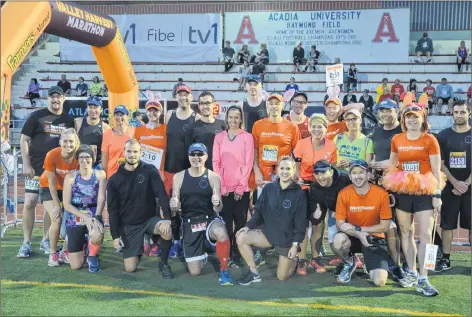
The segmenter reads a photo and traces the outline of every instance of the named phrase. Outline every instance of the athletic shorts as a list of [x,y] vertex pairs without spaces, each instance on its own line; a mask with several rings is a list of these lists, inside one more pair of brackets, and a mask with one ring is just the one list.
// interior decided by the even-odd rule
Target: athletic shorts
[[134,225],[124,224],[121,237],[124,244],[123,251],[122,249],[124,259],[142,255],[144,251],[144,235],[146,234],[150,235],[150,236],[154,234],[154,229],[157,224],[164,219],[156,215],[144,222],[145,223]]
[[420,212],[426,210],[433,210],[432,200],[432,196],[428,195],[418,195],[398,194],[394,195],[396,202],[396,208],[405,212],[413,213]]
[[[42,203],[46,201],[52,201],[53,199],[51,195],[51,193],[48,187],[42,187],[39,189],[39,193],[40,199]],[[62,202],[63,198],[62,194],[62,190],[57,190],[58,197],[61,202]]]
[[465,194],[458,196],[454,195],[451,188],[447,187],[443,190],[442,195],[441,220],[440,225],[442,229],[449,230],[453,230],[457,228],[458,220],[460,221],[460,227],[464,229],[471,230],[471,213],[472,207],[471,200],[472,198],[470,194]]
[[212,224],[219,221],[224,225],[224,221],[220,217],[216,216],[200,216],[189,218],[184,218],[182,221],[182,242],[184,254],[186,262],[192,262],[205,259],[208,255],[205,251],[205,239],[213,246],[216,246],[216,241],[212,241],[209,235],[209,230]]
[[389,259],[389,255],[387,247],[386,239],[372,236],[373,244],[369,247],[365,247],[358,238],[353,236],[347,235],[351,242],[350,252],[354,254],[357,253],[362,253],[366,267],[369,272],[376,269],[382,269],[388,271],[389,268],[388,263]]
[[[278,246],[271,244],[270,248],[274,247],[275,254],[276,252],[279,256],[283,256],[288,258],[289,251],[291,247],[284,247]],[[255,231],[261,233],[267,239],[262,230],[263,229],[251,229],[251,231]],[[298,250],[298,252],[301,252],[301,249],[299,245]]]
[[85,241],[85,236],[88,232],[88,230],[87,226],[83,225],[84,226],[80,226],[70,227],[66,228],[68,252],[70,253],[74,253],[82,251],[84,247]]
[[35,176],[32,178],[25,176],[25,192],[28,193],[39,194],[40,185],[39,184],[39,176]]

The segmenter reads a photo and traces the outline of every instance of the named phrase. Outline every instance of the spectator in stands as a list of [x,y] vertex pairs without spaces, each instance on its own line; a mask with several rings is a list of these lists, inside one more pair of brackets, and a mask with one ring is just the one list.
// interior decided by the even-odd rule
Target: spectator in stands
[[241,64],[243,64],[245,60],[246,61],[249,63],[250,57],[250,52],[247,44],[243,44],[241,50],[239,50],[238,55],[238,62]]
[[136,128],[141,126],[144,125],[143,119],[143,115],[140,111],[136,111],[132,113],[132,118],[129,122],[129,126],[131,127],[135,127]]
[[433,112],[433,104],[435,93],[435,89],[432,85],[432,83],[431,79],[427,79],[426,82],[426,86],[423,90],[423,92],[427,94],[428,98],[428,102],[429,114],[432,114]]
[[84,78],[83,77],[79,77],[79,82],[76,86],[76,96],[79,97],[83,97],[87,96],[88,90],[88,85],[84,82]]
[[456,49],[457,61],[458,72],[461,72],[462,65],[466,64],[466,71],[470,70],[469,69],[470,61],[470,54],[465,46],[465,41],[461,41],[460,44],[460,46]]
[[416,96],[416,94],[418,91],[418,89],[416,79],[412,78],[414,79],[410,79],[410,82],[408,86],[407,87],[407,91],[410,92],[414,93]]
[[296,83],[295,85],[295,79],[296,78],[292,77],[290,79],[290,84],[289,84],[286,86],[285,91],[291,90],[291,89],[295,90],[295,94],[297,92],[299,92],[299,87]]
[[58,81],[57,86],[61,87],[63,89],[65,96],[70,96],[71,90],[71,84],[70,82],[66,80],[66,75],[64,74],[61,75],[61,79],[62,80]]
[[266,66],[264,64],[262,59],[260,59],[252,68],[252,75],[256,75],[260,77],[262,85],[264,82],[264,78],[266,70]]
[[355,91],[357,91],[357,74],[358,72],[356,67],[354,63],[351,63],[348,72],[347,78],[348,82],[347,85],[348,91],[351,87],[351,83],[352,85],[352,89]]
[[251,58],[251,62],[256,63],[260,62],[261,60],[263,64],[266,65],[269,63],[269,53],[267,47],[265,43],[262,43],[260,47],[260,52],[255,55]]
[[370,90],[366,89],[363,91],[363,95],[360,97],[359,102],[360,103],[364,104],[365,109],[372,111],[374,105],[374,101],[371,95],[369,95],[369,91]]
[[400,95],[404,92],[404,88],[402,84],[400,83],[400,79],[396,79],[394,83],[391,88],[393,97],[393,100],[398,104],[400,99]]
[[99,76],[94,76],[93,79],[93,81],[90,86],[90,96],[95,96],[102,97],[103,95],[103,85],[100,81],[98,77]]
[[248,76],[251,72],[251,68],[248,63],[248,61],[246,58],[244,61],[243,59],[243,64],[244,65],[240,66],[239,73],[240,75],[239,84],[240,82],[238,90],[244,90],[245,85],[247,82],[247,78]]
[[443,114],[452,112],[451,111],[452,105],[454,101],[454,95],[453,91],[452,86],[447,83],[447,79],[446,78],[442,78],[441,82],[442,83],[437,85],[437,102],[438,110]]
[[[383,77],[382,82],[377,88],[376,91],[377,95],[376,99],[376,103],[379,103],[382,95],[390,95],[391,90],[391,86],[388,83],[388,79]],[[386,99],[385,97],[384,99]],[[393,99],[392,97],[391,99]]]
[[103,95],[104,97],[108,97],[108,88],[106,83],[104,83],[103,88]]
[[315,45],[312,45],[309,54],[309,58],[307,61],[305,68],[303,72],[305,72],[307,71],[309,67],[311,67],[313,72],[316,72],[316,66],[318,63],[321,53],[317,50]]
[[33,107],[36,106],[36,102],[34,99],[40,98],[40,93],[39,95],[40,89],[40,85],[37,80],[36,78],[32,78],[28,87],[27,95],[30,102]]
[[339,57],[336,57],[334,60],[333,64],[340,64],[341,62]]
[[348,91],[347,95],[344,96],[343,101],[343,106],[345,106],[351,103],[357,103],[357,99],[356,95],[354,95],[351,88],[348,88],[347,93]]
[[421,57],[423,54],[423,56],[427,56],[427,60],[426,61],[427,63],[431,61],[431,56],[433,52],[433,43],[426,32],[424,32],[422,38],[421,38],[417,41],[417,45],[415,49],[415,52],[417,57],[415,61],[417,63],[421,62],[420,61],[424,63],[424,61]]
[[304,50],[302,46],[302,42],[300,40],[297,44],[297,45],[293,50],[293,73],[300,72],[299,66],[302,64],[305,54]]
[[227,72],[233,67],[234,63],[234,59],[235,51],[230,45],[230,41],[228,39],[225,43],[225,47],[223,49],[223,55],[225,66],[225,72]]
[[173,98],[176,98],[177,91],[176,93],[177,87],[184,85],[183,83],[183,79],[182,78],[178,78],[178,83],[174,85],[172,95]]

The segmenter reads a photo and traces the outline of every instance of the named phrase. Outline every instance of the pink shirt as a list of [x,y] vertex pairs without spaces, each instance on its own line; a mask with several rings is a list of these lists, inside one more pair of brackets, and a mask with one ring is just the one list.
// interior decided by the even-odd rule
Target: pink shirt
[[222,195],[232,192],[241,195],[245,192],[249,192],[248,182],[254,163],[254,140],[252,135],[244,130],[240,130],[239,134],[237,134],[234,140],[230,141],[227,131],[222,131],[215,136],[213,150],[213,171],[221,177],[221,191]]

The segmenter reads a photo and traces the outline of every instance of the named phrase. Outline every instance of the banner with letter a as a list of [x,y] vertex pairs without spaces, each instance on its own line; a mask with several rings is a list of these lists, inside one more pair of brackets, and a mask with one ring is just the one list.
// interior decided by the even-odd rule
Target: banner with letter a
[[[216,62],[221,55],[222,31],[221,14],[209,13],[207,14],[154,14],[132,15],[116,15],[112,16],[119,28],[127,50],[132,62]],[[61,61],[95,61],[94,57],[89,46],[76,42],[60,38]]]
[[329,11],[255,12],[225,12],[225,40],[229,40],[237,52],[243,44],[248,44],[252,53],[258,52],[262,43],[266,44],[269,51],[270,62],[293,62],[293,48],[301,41],[305,51],[305,57],[309,56],[310,46],[315,45],[317,50],[321,52],[320,63],[332,63],[337,56],[343,63],[350,62],[384,62],[393,63],[408,62],[410,23],[410,11],[407,7],[400,9],[384,9]]

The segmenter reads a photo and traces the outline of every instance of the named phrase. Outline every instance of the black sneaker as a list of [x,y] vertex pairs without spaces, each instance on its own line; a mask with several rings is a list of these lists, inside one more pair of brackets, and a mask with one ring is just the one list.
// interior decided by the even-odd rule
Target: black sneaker
[[262,281],[260,274],[255,274],[249,270],[242,278],[237,281],[238,284],[243,285],[248,285],[252,283],[257,283]]
[[159,270],[161,273],[163,278],[166,279],[173,279],[174,277],[173,272],[172,274],[171,267],[168,265],[166,265],[161,262],[159,262]]
[[440,272],[450,270],[451,268],[450,259],[445,258],[441,258],[436,264],[434,272]]
[[336,277],[341,273],[344,268],[344,262],[342,262],[338,264],[334,270],[334,274]]
[[397,267],[393,269],[392,274],[392,280],[400,285],[405,288],[408,287],[412,287],[414,283],[413,282],[412,280],[408,278],[404,271],[401,267]]

